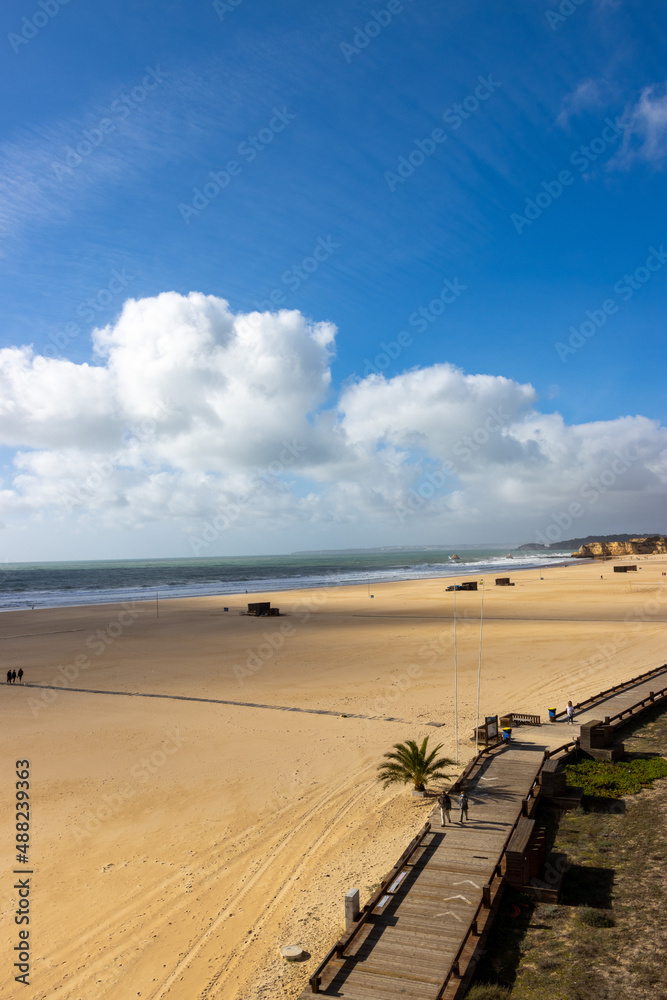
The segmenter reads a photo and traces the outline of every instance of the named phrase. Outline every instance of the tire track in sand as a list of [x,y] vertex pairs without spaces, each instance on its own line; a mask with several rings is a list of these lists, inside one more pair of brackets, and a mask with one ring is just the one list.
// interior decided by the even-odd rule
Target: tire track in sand
[[[270,845],[274,837],[280,837],[275,831],[276,821],[295,806],[293,801],[288,801],[283,807],[224,842],[226,867],[219,866],[219,872],[199,871],[196,885],[189,889],[178,889],[178,901],[175,906],[172,898],[162,906],[160,896],[164,893],[173,893],[177,886],[192,875],[192,866],[203,869],[215,862],[220,863],[220,843],[215,843],[204,853],[183,863],[160,883],[151,887],[136,887],[133,893],[125,895],[125,903],[87,931],[70,939],[47,959],[47,968],[52,969],[81,960],[82,951],[86,946],[105,939],[104,953],[97,958],[90,956],[78,970],[79,974],[68,974],[63,978],[71,980],[61,984],[68,990],[76,990],[83,981],[97,974],[134,944],[146,944],[146,921],[138,927],[139,914],[150,913],[151,923],[168,921],[180,907],[190,902],[192,892],[212,884],[229,873],[229,869],[244,863],[244,855],[266,839]],[[239,843],[254,835],[254,842],[230,858],[228,852]],[[248,862],[246,870],[252,872],[262,859]],[[113,950],[107,947],[112,935],[115,939]],[[362,767],[355,775],[364,772]]]
[[[341,798],[345,801],[336,814],[336,822],[346,814],[367,791],[365,784],[356,794],[350,794],[349,786],[358,787],[358,782],[362,774],[368,771],[369,765],[364,765],[348,776],[344,784],[320,798],[306,812],[295,826],[285,834],[268,857],[260,863],[245,884],[234,896],[233,901],[223,909],[189,949],[162,985],[150,996],[149,1000],[162,1000],[173,983],[192,962],[226,917],[274,865],[278,865],[284,871],[282,856],[293,840],[323,808]],[[269,907],[274,908],[283,889],[287,890],[305,859],[315,851],[330,833],[330,825],[315,839],[303,858],[296,863],[287,879],[283,879],[267,907],[261,923],[266,919]],[[242,956],[237,948],[228,958],[224,965],[199,995],[200,1000],[209,997],[223,974],[228,971],[232,960],[236,965]],[[275,885],[277,878],[269,881]]]
[[[355,795],[339,810],[334,825],[329,824],[313,842],[293,868],[290,874],[274,894],[270,901],[263,906],[261,917],[253,925],[253,930],[261,929],[277,906],[297,879],[304,863],[314,855],[330,836],[332,828],[345,817],[361,798],[367,795],[369,789],[365,786]],[[231,973],[243,958],[245,950],[251,942],[247,941],[232,951],[227,961],[199,995],[198,1000],[209,1000],[209,998],[218,996],[220,991],[226,984],[218,985],[221,975]]]
[[[138,888],[122,908],[115,911],[87,933],[70,941],[50,958],[48,965],[50,969],[80,958],[83,944],[92,944],[98,948],[98,956],[90,956],[72,975],[59,976],[59,985],[66,991],[65,996],[78,1000],[81,985],[86,983],[93,990],[101,972],[105,973],[106,985],[111,986],[111,972],[119,958],[127,959],[132,946],[145,947],[156,936],[158,929],[181,918],[182,911],[192,905],[195,893],[208,892],[222,879],[229,876],[229,868],[243,863],[246,854],[268,843],[269,859],[256,858],[243,869],[249,877],[240,890],[234,893],[225,909],[225,914],[253,887],[273,861],[278,858],[294,837],[322,808],[347,794],[348,787],[358,781],[370,765],[365,764],[350,774],[342,786],[328,792],[309,807],[297,825],[284,835],[272,831],[278,818],[295,807],[293,802],[288,802],[278,811],[238,834],[225,844],[225,849],[254,835],[253,843],[244,848],[233,858],[225,857],[225,865],[219,864],[218,871],[198,871],[195,882],[192,867],[202,868],[220,860],[221,844],[213,844],[205,854],[192,859],[156,886]],[[178,899],[173,899],[174,886],[185,881],[186,877],[193,879],[192,886],[178,890]],[[205,937],[214,928],[212,923],[204,933]],[[164,893],[169,893],[167,900],[158,898]],[[113,947],[108,946],[113,935]],[[188,952],[181,962],[186,962]]]

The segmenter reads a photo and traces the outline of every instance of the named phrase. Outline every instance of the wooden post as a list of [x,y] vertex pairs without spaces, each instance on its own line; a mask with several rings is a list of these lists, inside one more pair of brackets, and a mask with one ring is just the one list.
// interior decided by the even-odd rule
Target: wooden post
[[489,884],[486,884],[483,888],[483,904],[486,909],[490,908],[491,904],[491,888]]
[[471,929],[472,933],[474,936],[478,936],[478,928],[477,919],[472,920]]
[[346,931],[350,930],[354,924],[358,921],[360,912],[359,905],[359,889],[350,889],[345,896],[345,925]]
[[649,694],[649,699],[652,703],[655,699],[655,695],[654,692],[651,691]]
[[452,966],[452,974],[460,979],[460,975],[459,962],[455,961]]
[[609,725],[610,723],[610,717],[605,717],[604,723],[605,725]]

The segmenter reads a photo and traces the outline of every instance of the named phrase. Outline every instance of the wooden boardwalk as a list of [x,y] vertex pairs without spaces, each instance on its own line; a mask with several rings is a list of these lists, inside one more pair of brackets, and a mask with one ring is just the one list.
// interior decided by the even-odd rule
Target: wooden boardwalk
[[458,806],[452,812],[452,824],[441,829],[439,810],[434,810],[430,832],[375,905],[370,916],[345,951],[344,957],[328,962],[319,989],[320,994],[362,1000],[372,996],[376,1000],[434,1000],[455,995],[442,989],[459,960],[467,964],[468,957],[460,952],[470,937],[471,924],[477,920],[476,945],[490,919],[503,884],[497,866],[522,811],[522,802],[531,794],[544,759],[543,751],[503,748],[479,761],[465,784],[470,803],[468,821],[459,822]]
[[[651,693],[662,696],[667,686],[667,665],[652,672],[645,680],[592,699],[575,708],[575,720],[578,725],[598,718],[603,722],[608,719],[617,729],[649,707],[648,702]],[[642,701],[646,701],[648,705],[631,712],[635,706],[639,706]],[[577,726],[567,727],[575,729]]]
[[[313,993],[352,1000],[454,1000],[464,994],[496,913],[505,884],[505,850],[518,824],[534,813],[539,793],[538,777],[547,754],[563,742],[564,734],[578,735],[579,728],[560,721],[518,733],[520,741],[479,756],[466,769],[455,787],[463,780],[470,802],[468,821],[459,822],[458,806],[454,804],[451,825],[441,828],[439,810],[435,808],[416,848],[395,866],[390,880],[369,902],[364,918],[332,949],[300,997],[304,1000]],[[658,702],[667,698],[667,665],[639,682],[612,692],[605,692],[578,707],[577,723],[608,718],[618,726],[634,715],[629,710],[658,693]]]

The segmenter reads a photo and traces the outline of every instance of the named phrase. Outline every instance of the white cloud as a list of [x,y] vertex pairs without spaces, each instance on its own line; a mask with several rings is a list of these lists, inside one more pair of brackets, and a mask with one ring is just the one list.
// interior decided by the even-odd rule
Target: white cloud
[[656,167],[662,166],[667,156],[667,84],[647,86],[642,92],[638,102],[626,110],[624,117],[626,127],[621,148],[610,162],[610,166],[626,169],[637,161],[649,163]]
[[586,79],[564,98],[562,108],[556,120],[558,125],[565,128],[569,125],[570,119],[592,109],[602,106],[605,102],[603,91],[606,87],[601,82],[590,79]]
[[214,539],[226,528],[288,532],[295,543],[301,530],[345,546],[349,533],[371,530],[384,545],[447,536],[530,538],[532,530],[544,530],[553,514],[578,502],[583,512],[574,534],[618,518],[609,530],[657,524],[667,480],[667,431],[641,415],[569,427],[558,414],[541,414],[534,388],[497,375],[468,375],[446,363],[385,378],[373,375],[331,397],[330,363],[336,329],[330,323],[310,323],[298,312],[233,314],[225,300],[197,293],[183,296],[170,292],[148,299],[127,301],[117,322],[92,334],[98,365],[40,358],[28,347],[0,350],[0,443],[19,448],[11,481],[0,485],[0,514],[11,522],[20,515],[60,521],[65,532],[77,525],[96,530],[163,526],[189,555],[188,538],[203,539],[204,525],[215,524]]

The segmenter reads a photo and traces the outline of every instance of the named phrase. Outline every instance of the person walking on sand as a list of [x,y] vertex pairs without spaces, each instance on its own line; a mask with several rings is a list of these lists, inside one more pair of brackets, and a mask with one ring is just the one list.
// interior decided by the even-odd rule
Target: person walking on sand
[[460,821],[462,824],[464,815],[467,822],[468,818],[468,798],[467,794],[463,791],[461,791],[459,800],[460,816]]
[[19,682],[22,683],[23,681],[23,677],[24,673],[22,668],[19,668],[18,675]]
[[11,670],[8,670],[7,673],[7,681],[6,679],[7,684],[11,684],[12,674]]
[[451,812],[452,804],[450,796],[444,791],[440,793],[437,799],[438,804],[440,808],[441,822],[441,826],[445,826],[447,820],[451,825]]
[[574,707],[570,699],[567,704],[566,709],[567,719],[570,724],[574,724]]
[[12,671],[12,683],[16,683],[17,674],[15,669],[13,670]]

